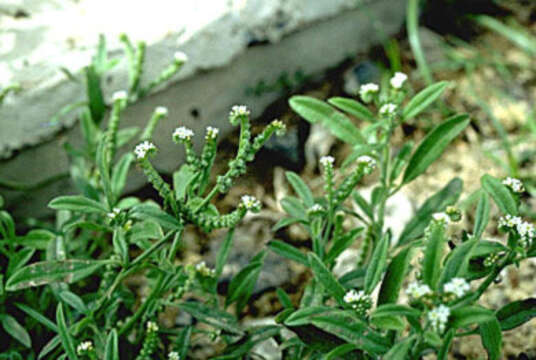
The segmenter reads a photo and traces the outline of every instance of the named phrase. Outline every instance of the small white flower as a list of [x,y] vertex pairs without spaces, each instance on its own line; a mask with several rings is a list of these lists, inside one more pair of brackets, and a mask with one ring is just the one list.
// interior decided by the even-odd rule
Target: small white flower
[[208,126],[206,129],[206,134],[205,139],[215,139],[218,135],[219,133],[219,129],[214,127]]
[[359,313],[363,314],[367,312],[370,308],[372,304],[372,300],[370,296],[366,294],[363,290],[357,291],[354,289],[350,289],[352,290],[347,291],[343,298],[344,302],[348,304]]
[[334,157],[330,156],[324,156],[320,158],[320,162],[323,167],[329,167],[333,166],[333,165],[335,161]]
[[147,325],[147,332],[157,332],[159,329],[158,325],[153,321],[148,321],[146,327]]
[[113,100],[114,102],[118,101],[122,101],[127,100],[128,96],[127,92],[123,90],[119,91],[118,91],[113,94]]
[[93,345],[91,341],[84,341],[78,345],[76,350],[79,355],[82,355],[92,350],[93,350]]
[[450,222],[450,218],[447,213],[442,212],[440,213],[434,213],[432,216],[433,220],[444,225],[448,225]]
[[509,187],[513,192],[518,193],[523,193],[525,190],[522,182],[518,179],[510,177],[506,177],[502,182],[502,184]]
[[379,111],[381,115],[386,116],[391,116],[395,114],[397,109],[397,105],[392,103],[383,104]]
[[369,156],[365,155],[361,156],[360,155],[357,159],[357,163],[360,164],[365,164],[368,168],[372,169],[375,168],[376,164],[376,160],[373,158]]
[[280,120],[276,120],[278,119],[271,121],[271,125],[276,129],[276,135],[280,136],[284,135],[284,134],[286,130],[286,125]]
[[514,228],[523,223],[523,222],[521,218],[517,216],[513,216],[509,214],[508,214],[503,217],[500,218],[498,223],[499,227]]
[[418,282],[413,282],[408,285],[408,287],[406,290],[406,294],[415,299],[418,299],[424,296],[431,294],[432,292],[430,288],[427,284],[422,284]]
[[215,270],[208,267],[204,261],[202,261],[195,265],[195,267],[196,271],[200,273],[203,276],[207,277],[211,277],[215,276]]
[[107,217],[113,220],[119,215],[121,210],[119,208],[115,207],[112,211],[107,214]]
[[251,115],[250,114],[250,112],[248,108],[244,105],[234,105],[231,110],[230,115],[230,117],[247,116]]
[[168,360],[180,360],[180,357],[178,352],[174,351],[173,351],[168,354]]
[[376,84],[372,83],[368,83],[360,86],[359,93],[361,98],[366,102],[370,101],[371,96],[379,91],[379,86]]
[[251,211],[256,212],[260,211],[261,207],[261,203],[259,200],[252,196],[248,195],[243,195],[241,198],[241,206],[243,206],[246,210],[250,210]]
[[150,141],[144,141],[136,146],[134,152],[135,154],[138,159],[142,159],[146,158],[149,153],[156,151],[156,148],[154,144],[149,142]]
[[400,89],[408,78],[407,75],[401,72],[396,72],[392,78],[391,77],[390,82],[391,86],[395,89]]
[[166,107],[162,106],[158,106],[155,110],[155,113],[159,116],[167,116],[168,114],[168,109]]
[[440,333],[444,332],[446,324],[450,315],[450,309],[442,304],[429,311],[427,317],[433,330]]
[[320,214],[324,211],[324,208],[319,204],[314,204],[307,210],[307,214],[310,216],[312,216]]
[[176,128],[173,133],[172,136],[174,140],[174,141],[178,142],[183,141],[190,141],[193,136],[194,136],[194,132],[190,129],[183,126],[182,127]]
[[470,289],[470,285],[465,279],[461,278],[452,278],[449,282],[444,285],[444,291],[455,295],[459,298],[465,295]]
[[178,51],[174,53],[174,57],[175,61],[180,63],[184,63],[188,61],[188,57],[184,52]]

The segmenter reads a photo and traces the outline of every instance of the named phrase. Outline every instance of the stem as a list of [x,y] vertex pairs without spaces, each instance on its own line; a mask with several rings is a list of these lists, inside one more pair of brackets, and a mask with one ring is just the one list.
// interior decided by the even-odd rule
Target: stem
[[197,213],[204,207],[208,204],[217,193],[219,189],[219,185],[215,185],[211,191],[207,196],[194,210],[194,214]]

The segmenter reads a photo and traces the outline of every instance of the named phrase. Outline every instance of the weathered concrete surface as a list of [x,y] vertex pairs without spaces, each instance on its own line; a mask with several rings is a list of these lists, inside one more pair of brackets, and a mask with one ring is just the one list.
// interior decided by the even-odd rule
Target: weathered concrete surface
[[[352,0],[319,0],[312,2],[304,0],[212,1],[197,1],[195,6],[173,22],[166,10],[167,1],[152,1],[152,7],[160,10],[139,14],[141,19],[133,28],[131,23],[109,24],[107,18],[101,20],[98,29],[113,38],[120,32],[125,31],[135,38],[148,40],[146,79],[152,79],[168,64],[174,52],[180,50],[188,54],[190,61],[168,87],[130,107],[123,118],[123,126],[143,126],[156,106],[168,106],[171,118],[162,123],[155,135],[155,141],[161,150],[155,161],[158,168],[170,173],[181,162],[182,150],[171,142],[171,132],[180,123],[201,134],[206,125],[219,126],[224,136],[230,129],[226,115],[233,104],[244,103],[251,107],[253,117],[257,116],[278,97],[278,93],[267,93],[257,97],[245,96],[245,90],[262,80],[273,82],[285,71],[291,74],[299,70],[307,74],[316,74],[369,47],[383,38],[399,30],[403,20],[406,0],[380,0],[364,5]],[[0,156],[8,158],[0,163],[0,177],[7,180],[34,183],[68,171],[68,159],[61,145],[66,141],[75,144],[79,143],[79,131],[74,117],[64,119],[58,124],[50,124],[50,119],[62,106],[82,99],[84,84],[70,81],[58,70],[62,66],[77,74],[93,53],[97,35],[86,30],[74,44],[84,44],[72,49],[43,42],[33,46],[40,51],[28,51],[27,57],[14,57],[15,50],[7,51],[0,46],[0,84],[15,80],[23,84],[23,92],[9,97],[0,111]],[[68,183],[50,185],[45,191],[29,194],[5,193],[9,204],[17,203],[17,213],[40,208],[56,193],[69,191]],[[126,87],[126,73],[123,65],[113,70],[104,90],[107,95]],[[4,17],[0,17],[0,39],[12,30],[24,34],[24,30],[15,30],[17,20],[12,19],[4,27]],[[129,191],[139,187],[144,180],[139,176],[133,176],[129,184]],[[73,13],[72,2],[57,0],[58,7],[65,6]],[[118,54],[118,44],[111,41],[110,54]],[[127,11],[125,6],[106,11],[121,13]],[[80,27],[89,26],[83,19],[89,16],[80,16]],[[267,45],[247,46],[258,41],[267,41]],[[61,31],[48,29],[59,38]],[[196,118],[191,114],[194,108],[200,113]],[[156,28],[144,33],[144,29],[152,27],[154,21]],[[4,5],[0,5],[0,14],[6,11]],[[47,47],[55,56],[47,55]],[[26,58],[28,67],[20,62]]]

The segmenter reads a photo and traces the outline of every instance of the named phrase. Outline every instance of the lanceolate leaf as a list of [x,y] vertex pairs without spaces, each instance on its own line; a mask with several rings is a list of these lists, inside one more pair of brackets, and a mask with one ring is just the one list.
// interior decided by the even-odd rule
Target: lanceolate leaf
[[458,134],[462,132],[469,123],[469,116],[465,115],[457,115],[450,118],[432,130],[422,141],[410,159],[403,177],[403,182],[408,183],[410,182],[426,171],[426,170],[443,152],[448,145]]
[[437,359],[440,360],[447,360],[450,347],[451,344],[454,337],[454,330],[450,329],[445,335],[443,339],[443,344],[439,350]]
[[86,213],[106,213],[107,211],[106,207],[100,203],[88,198],[81,196],[76,195],[74,196],[61,196],[54,199],[47,205],[54,210],[65,210],[76,211]]
[[382,283],[378,297],[378,305],[397,302],[400,290],[405,277],[409,269],[410,263],[414,253],[413,248],[410,246],[400,252],[391,262],[388,267],[384,277]]
[[89,276],[101,266],[107,263],[106,261],[90,260],[81,260],[72,259],[61,261],[47,261],[34,263],[18,270],[6,281],[6,291],[14,291],[30,287],[38,286],[56,282],[63,282],[70,283],[78,281],[85,277]]
[[328,103],[349,114],[359,119],[371,122],[373,122],[376,120],[373,113],[363,105],[355,100],[349,98],[339,97],[333,97],[328,100]]
[[267,246],[274,252],[282,256],[292,260],[300,263],[306,266],[309,266],[309,261],[306,255],[304,254],[298,249],[291,245],[278,240],[272,240]]
[[481,339],[482,343],[488,354],[488,359],[493,360],[497,360],[501,358],[502,338],[501,328],[497,319],[494,317],[493,319],[480,323],[480,331]]
[[385,360],[402,360],[407,359],[408,354],[412,346],[415,339],[414,335],[413,335],[395,344],[382,359]]
[[237,312],[240,312],[242,308],[247,302],[253,290],[262,267],[265,255],[265,250],[252,259],[252,261],[236,275],[233,278],[230,282],[226,298],[225,305],[227,306],[236,301],[237,303]]
[[431,197],[427,199],[423,205],[417,210],[416,214],[405,227],[398,241],[398,245],[403,245],[423,235],[424,230],[430,221],[434,213],[444,211],[447,206],[452,205],[457,201],[461,193],[463,185],[462,179],[454,178],[442,189]]
[[441,274],[439,285],[439,289],[442,289],[443,285],[450,281],[453,277],[465,277],[463,276],[466,272],[469,264],[469,259],[471,258],[473,251],[478,243],[478,239],[475,239],[467,241],[458,246],[451,252],[449,257]]
[[431,85],[421,91],[413,97],[404,109],[402,116],[404,120],[407,120],[414,117],[423,111],[437,99],[439,98],[447,86],[449,82],[443,81]]
[[314,204],[314,200],[312,192],[302,179],[295,173],[290,171],[286,171],[286,177],[288,181],[292,186],[297,195],[300,197],[306,207],[309,208]]
[[497,319],[499,320],[502,330],[505,331],[512,329],[519,326],[536,317],[536,298],[531,298],[524,300],[520,301],[516,301],[508,304],[503,307],[496,312]]
[[78,360],[75,349],[75,345],[74,340],[71,335],[65,321],[64,313],[62,304],[60,303],[57,308],[56,317],[57,324],[58,328],[58,333],[62,344],[65,351],[67,355],[70,360]]
[[488,223],[489,219],[490,206],[488,194],[484,193],[481,193],[478,204],[476,210],[474,225],[473,230],[473,236],[478,239],[480,239]]
[[426,245],[422,267],[422,279],[424,283],[430,286],[430,288],[435,289],[441,270],[441,262],[443,255],[446,242],[445,234],[445,230],[441,224],[435,224],[432,228],[429,236],[427,236]]
[[389,238],[387,234],[382,237],[382,238],[375,248],[366,272],[365,279],[365,291],[368,295],[372,292],[380,280],[383,273],[385,269],[387,258],[388,251],[389,247]]
[[119,198],[124,187],[126,183],[128,172],[132,163],[134,159],[134,155],[131,152],[124,154],[114,167],[112,173],[111,182],[111,186],[112,192],[116,198]]
[[[32,345],[30,336],[24,327],[20,324],[19,324],[15,318],[11,316],[6,314],[0,315],[0,320],[5,331],[18,341],[28,348],[31,348]],[[6,341],[6,339],[3,340]]]
[[348,117],[332,108],[330,105],[320,100],[306,96],[294,96],[289,99],[289,104],[292,109],[306,120],[312,123],[321,123],[331,131],[336,136],[340,139],[352,145],[354,145],[366,142],[359,130],[351,121]]
[[487,309],[480,306],[472,305],[468,305],[460,308],[452,309],[450,314],[449,321],[452,327],[456,329],[464,327],[475,324],[481,324],[485,322],[493,320],[495,317],[494,313],[490,310]]
[[185,302],[180,305],[180,308],[193,316],[198,320],[228,332],[240,335],[243,332],[238,325],[235,318],[231,314],[213,308],[198,302]]
[[119,356],[118,341],[117,331],[114,328],[110,333],[107,339],[104,356],[104,360],[120,360]]
[[481,177],[481,182],[482,186],[485,190],[493,199],[503,214],[517,215],[518,212],[516,202],[508,189],[497,179],[487,174]]
[[326,291],[328,291],[340,304],[344,304],[343,299],[345,293],[345,289],[339,283],[330,271],[326,267],[317,255],[311,252],[308,255],[309,262],[316,279],[322,284]]

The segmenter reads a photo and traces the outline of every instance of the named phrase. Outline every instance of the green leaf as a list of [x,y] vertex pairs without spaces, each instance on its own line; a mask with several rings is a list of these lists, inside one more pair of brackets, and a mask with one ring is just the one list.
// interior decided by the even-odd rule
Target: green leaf
[[106,110],[106,104],[105,104],[101,88],[100,77],[95,69],[94,65],[90,65],[85,68],[87,91],[88,101],[92,119],[97,125],[100,124],[104,117]]
[[46,261],[34,263],[30,265],[20,269],[9,278],[6,283],[6,291],[14,291],[30,287],[39,286],[55,282],[64,282],[69,283],[76,282],[90,275],[100,267],[108,262],[107,261],[70,259],[62,261]]
[[179,230],[183,228],[182,224],[174,217],[168,214],[157,206],[149,204],[140,204],[133,207],[130,211],[130,215],[135,218],[142,220],[150,219],[155,221],[163,227],[163,228],[173,230]]
[[107,338],[104,356],[104,360],[120,360],[119,355],[118,337],[115,329],[113,329],[109,334]]
[[197,320],[234,334],[241,335],[243,332],[238,325],[236,319],[231,314],[208,306],[198,302],[186,302],[179,305],[180,309],[187,312],[197,319]]
[[443,257],[444,249],[446,243],[445,230],[441,224],[434,224],[431,230],[431,232],[426,241],[426,247],[424,253],[424,258],[422,264],[422,279],[425,284],[429,285],[431,289],[436,289],[436,285],[441,272],[441,261]]
[[260,274],[263,264],[266,252],[262,251],[245,267],[240,272],[234,276],[229,285],[224,306],[229,306],[232,302],[237,302],[237,313],[241,313],[240,312],[247,302],[252,293],[257,280]]
[[442,291],[443,286],[447,283],[452,279],[456,277],[463,277],[464,279],[468,268],[469,262],[474,250],[477,245],[479,241],[478,239],[472,239],[461,244],[456,247],[450,254],[441,273],[441,276],[439,282],[439,290]]
[[325,306],[307,306],[307,307],[299,309],[294,312],[289,316],[288,316],[284,322],[285,325],[289,327],[294,327],[299,326],[306,325],[311,323],[313,317],[317,315],[332,311],[333,309],[329,307]]
[[56,315],[56,320],[58,328],[58,334],[60,338],[61,342],[66,353],[70,360],[79,360],[76,354],[74,340],[71,335],[67,326],[64,315],[63,307],[61,303],[59,303],[57,308]]
[[405,121],[412,118],[416,116],[423,111],[435,101],[439,98],[444,91],[448,85],[448,82],[444,81],[430,85],[415,95],[409,102],[404,109],[402,115],[403,120]]
[[340,236],[333,241],[333,244],[330,249],[325,258],[325,263],[330,264],[335,260],[336,260],[339,255],[354,243],[355,239],[362,233],[363,229],[362,227],[360,228],[353,229],[341,236]]
[[89,310],[81,298],[77,295],[68,290],[64,290],[59,293],[59,297],[60,297],[62,301],[69,305],[82,314],[88,314]]
[[117,136],[117,148],[120,148],[125,145],[136,136],[139,131],[139,127],[127,127],[119,130],[118,129]]
[[75,211],[85,213],[107,213],[108,211],[106,207],[100,203],[94,200],[85,197],[83,196],[76,195],[72,196],[61,196],[54,199],[47,205],[54,210],[64,210]]
[[454,116],[448,119],[436,127],[424,138],[415,151],[410,159],[403,176],[403,183],[409,183],[427,170],[427,168],[440,156],[451,141],[463,131],[470,121],[468,115],[463,114]]
[[486,193],[481,193],[478,204],[476,210],[474,225],[473,230],[473,235],[475,238],[480,239],[488,223],[489,219],[490,207],[489,198]]
[[306,210],[302,204],[301,204],[300,200],[292,196],[287,196],[280,201],[281,206],[286,213],[295,218],[302,219],[306,219]]
[[324,360],[334,360],[341,359],[341,356],[345,355],[357,349],[357,346],[347,343],[343,344],[336,347],[328,353],[321,359]]
[[192,326],[185,326],[179,333],[175,341],[175,344],[177,344],[178,350],[180,357],[180,359],[186,359],[187,354],[190,342],[191,335],[193,330]]
[[185,164],[181,166],[179,170],[173,173],[173,186],[175,193],[176,199],[180,200],[184,198],[190,185],[196,177],[197,174],[195,169],[193,166]]
[[340,284],[334,276],[324,264],[320,258],[314,253],[310,252],[308,255],[308,260],[316,280],[321,283],[326,291],[327,291],[336,299],[339,304],[344,304],[343,298],[345,294],[345,290]]
[[498,320],[494,317],[493,319],[480,323],[480,333],[482,344],[486,350],[488,354],[488,359],[493,360],[498,360],[501,358],[502,338],[501,328]]
[[481,324],[485,322],[493,320],[495,317],[494,313],[490,310],[476,305],[471,305],[458,308],[452,309],[449,319],[449,322],[454,329],[462,328],[474,324]]
[[8,277],[15,271],[19,269],[25,265],[31,259],[35,252],[35,249],[27,248],[23,248],[15,253],[15,254],[11,256],[5,276]]
[[280,301],[284,308],[293,308],[293,306],[292,301],[287,293],[281,288],[277,288],[276,291],[279,301]]
[[443,344],[440,349],[438,353],[437,360],[447,360],[450,347],[451,344],[454,337],[455,331],[451,329],[445,335],[443,340]]
[[377,302],[378,306],[383,304],[392,303],[396,303],[404,280],[409,268],[412,257],[413,259],[414,252],[412,247],[408,247],[400,252],[398,255],[394,257],[388,267],[382,282]]
[[409,351],[412,347],[413,343],[415,340],[415,336],[411,336],[401,341],[396,343],[382,358],[384,360],[403,360],[408,358]]
[[379,317],[371,317],[370,322],[373,326],[382,330],[391,330],[400,332],[404,330],[406,325],[402,318],[395,316],[383,316]]
[[536,40],[532,34],[524,29],[520,26],[516,27],[506,25],[493,17],[485,15],[479,15],[472,17],[478,24],[498,33],[532,56],[536,56]]
[[484,189],[493,199],[503,214],[517,215],[518,213],[516,202],[511,193],[501,182],[501,181],[487,174],[481,177],[481,184]]
[[20,303],[16,303],[15,305],[21,310],[34,319],[49,329],[54,332],[58,332],[58,329],[55,323],[54,323],[46,317],[39,312],[24,304]]
[[335,97],[328,99],[328,103],[349,114],[359,119],[371,122],[375,122],[376,120],[373,113],[367,108],[363,105],[355,100],[349,98],[339,97]]
[[234,227],[233,229],[229,229],[226,235],[225,239],[218,252],[218,255],[216,260],[215,271],[216,279],[218,279],[221,275],[224,267],[227,262],[228,257],[233,243],[234,235]]
[[403,316],[409,318],[419,318],[422,313],[418,310],[405,305],[395,304],[384,304],[379,306],[372,312],[370,316],[378,318],[381,317],[401,317]]
[[427,199],[421,207],[417,211],[415,215],[404,228],[398,242],[398,245],[403,245],[422,236],[426,227],[432,218],[432,215],[437,212],[441,212],[445,210],[447,206],[452,205],[457,201],[461,193],[463,185],[462,179],[454,178],[446,186],[431,197]]
[[19,324],[15,318],[11,316],[3,313],[0,317],[4,330],[15,339],[28,348],[31,348],[32,346],[31,338],[25,328],[20,324]]
[[325,127],[329,129],[331,133],[343,141],[353,145],[366,143],[366,141],[356,126],[351,121],[348,117],[332,108],[330,105],[320,100],[306,96],[294,96],[289,99],[289,104],[292,109],[310,123],[322,123]]
[[536,316],[536,298],[531,298],[519,301],[515,301],[506,305],[497,311],[496,314],[497,319],[499,320],[502,331],[510,330],[519,326],[529,321]]
[[16,237],[16,243],[17,243],[23,246],[38,250],[46,250],[48,246],[50,241],[56,238],[56,234],[50,231],[41,229],[35,229],[30,231],[25,235],[20,237]]
[[284,242],[277,240],[273,240],[267,245],[271,250],[279,255],[297,262],[309,267],[309,261],[306,255],[299,250],[293,246]]
[[374,218],[374,214],[373,210],[366,200],[364,199],[358,191],[353,191],[352,196],[355,202],[359,207],[366,215],[369,219],[373,219]]
[[124,154],[114,167],[112,172],[111,183],[111,188],[114,195],[118,200],[123,190],[127,180],[128,172],[132,163],[134,159],[134,155],[131,152]]
[[295,192],[302,200],[305,206],[309,208],[314,205],[314,200],[312,192],[302,179],[295,173],[288,170],[285,174],[288,181],[293,188]]
[[389,238],[387,234],[385,234],[375,248],[368,266],[365,277],[365,285],[364,287],[365,293],[370,294],[374,289],[380,280],[385,268],[387,260],[387,256],[389,247]]

